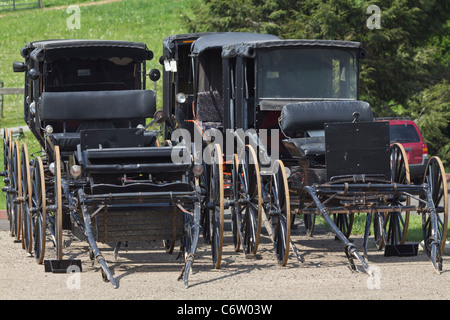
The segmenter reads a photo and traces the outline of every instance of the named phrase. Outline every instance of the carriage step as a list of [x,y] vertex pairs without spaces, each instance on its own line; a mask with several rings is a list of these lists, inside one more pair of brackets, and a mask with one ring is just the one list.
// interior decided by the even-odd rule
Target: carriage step
[[396,256],[401,257],[412,256],[416,256],[418,252],[418,244],[404,244],[402,245],[386,245],[384,256]]
[[[81,260],[75,259],[71,259],[69,260],[44,260],[44,264],[45,272],[60,273],[69,273],[72,271],[82,272]],[[78,268],[79,269],[72,269],[74,268],[68,269],[72,266],[74,266]]]

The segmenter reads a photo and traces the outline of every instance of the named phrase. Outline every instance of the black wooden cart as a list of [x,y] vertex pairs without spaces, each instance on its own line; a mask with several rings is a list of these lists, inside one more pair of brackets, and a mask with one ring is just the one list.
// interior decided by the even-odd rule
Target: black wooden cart
[[[367,219],[364,250],[366,254],[370,225],[374,222],[376,240],[379,248],[396,251],[415,250],[415,246],[406,245],[405,240],[410,211],[422,213],[426,250],[436,270],[440,270],[447,229],[448,206],[445,176],[440,160],[433,157],[427,168],[423,185],[410,185],[407,155],[400,144],[389,144],[389,127],[383,123],[374,122],[371,108],[367,103],[359,100],[359,61],[366,54],[358,42],[314,40],[283,40],[271,35],[235,33],[169,35],[164,41],[164,53],[160,61],[164,66],[164,107],[177,128],[185,130],[188,141],[196,141],[201,136],[201,146],[196,150],[205,150],[200,157],[206,164],[202,175],[203,185],[209,197],[202,222],[206,236],[216,253],[215,266],[219,268],[223,234],[223,212],[225,208],[231,208],[233,237],[236,250],[242,245],[246,254],[257,253],[261,226],[265,226],[273,241],[278,263],[286,265],[291,247],[300,260],[300,254],[290,239],[293,213],[303,217],[308,235],[313,235],[315,216],[320,214],[342,242],[352,267],[356,268],[352,259],[357,258],[368,272],[370,268],[353,243],[348,240],[355,213],[367,213]],[[417,201],[418,205],[411,205],[411,199]]]
[[[100,263],[103,277],[117,287],[117,283],[96,243],[115,242],[114,259],[122,243],[130,241],[163,241],[166,250],[171,253],[177,240],[181,241],[181,251],[184,255],[183,275],[186,287],[197,244],[202,197],[197,176],[193,172],[194,164],[188,147],[169,140],[163,144],[158,141],[159,130],[147,130],[155,124],[164,122],[167,118],[163,110],[157,111],[155,92],[146,88],[146,62],[154,57],[144,43],[117,41],[77,40],[53,40],[28,43],[21,52],[25,62],[14,62],[14,71],[25,73],[24,119],[42,147],[41,152],[29,156],[26,144],[19,146],[6,128],[4,133],[5,176],[8,210],[12,235],[23,242],[26,250],[35,256],[38,263],[44,263],[47,271],[66,272],[67,267],[74,264],[81,268],[80,262],[64,258],[65,245],[64,234],[69,231],[81,239],[87,240],[90,247],[90,258]],[[44,260],[48,231],[56,253],[54,259]],[[151,70],[151,80],[156,81],[159,74],[158,70]],[[154,120],[146,124],[148,118]]]

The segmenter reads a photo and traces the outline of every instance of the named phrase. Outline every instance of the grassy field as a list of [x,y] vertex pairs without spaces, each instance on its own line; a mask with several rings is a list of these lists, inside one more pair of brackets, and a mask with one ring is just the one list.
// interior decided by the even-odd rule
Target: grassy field
[[[147,63],[147,70],[154,68],[162,69],[158,61],[162,53],[162,39],[168,35],[186,32],[182,19],[183,15],[189,12],[190,5],[194,0],[122,0],[100,5],[95,3],[100,1],[74,0],[43,0],[44,8],[16,11],[0,11],[0,76],[0,82],[4,82],[4,87],[23,87],[23,73],[14,73],[12,67],[13,61],[24,61],[20,54],[20,50],[27,42],[46,39],[94,39],[121,40],[143,42],[154,52],[154,59]],[[22,126],[26,125],[23,119],[23,95],[5,95],[3,103],[3,116],[0,120],[0,128]],[[67,13],[67,7],[72,4],[80,4],[81,29],[67,29],[67,21],[73,13]],[[39,146],[32,134],[27,133],[20,137],[20,142],[26,142],[30,153],[39,150]],[[5,209],[5,197],[3,191],[0,197],[0,209]],[[161,80],[157,84],[158,97],[162,94]],[[0,158],[0,170],[3,170],[3,149]],[[153,84],[148,80],[147,85],[149,89],[155,89]],[[161,99],[158,99],[158,107],[162,106]],[[4,185],[0,178],[0,188]]]
[[[11,12],[0,12],[0,27],[2,31],[0,35],[0,82],[4,82],[4,87],[23,87],[23,74],[15,74],[12,70],[12,62],[21,61],[20,50],[27,42],[44,39],[97,39],[126,40],[146,43],[149,48],[154,51],[155,58],[148,62],[147,69],[155,68],[162,69],[157,60],[162,53],[162,39],[168,35],[186,32],[182,19],[183,15],[189,13],[190,4],[199,0],[168,0],[164,1],[156,0],[125,0],[108,4],[84,6],[80,6],[81,14],[81,29],[69,30],[67,26],[67,20],[72,14],[65,12],[69,4],[94,3],[98,1],[76,0],[43,0],[44,9],[39,9]],[[0,119],[0,128],[6,127],[23,126],[23,96],[8,95],[4,97],[4,117]],[[27,143],[30,153],[38,150],[39,146],[33,136],[29,133],[25,133],[19,140]],[[355,221],[354,234],[360,234],[364,232],[365,215],[359,215]],[[5,197],[3,192],[0,196],[0,209],[5,209]],[[419,217],[415,232],[421,238],[420,221]],[[157,84],[158,97],[161,97],[162,89],[160,80]],[[0,170],[3,170],[3,154],[0,158]],[[158,107],[162,106],[161,99],[158,99]],[[153,84],[149,83],[148,86],[153,90]],[[0,188],[4,183],[0,178]]]

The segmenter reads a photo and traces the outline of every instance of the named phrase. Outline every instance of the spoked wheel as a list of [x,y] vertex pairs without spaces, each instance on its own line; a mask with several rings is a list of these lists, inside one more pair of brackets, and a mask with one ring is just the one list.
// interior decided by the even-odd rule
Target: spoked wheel
[[34,230],[33,235],[34,253],[37,263],[42,264],[45,255],[46,237],[46,227],[47,219],[46,200],[45,183],[44,166],[41,157],[37,157],[33,164],[32,171],[32,194],[31,198],[32,202],[32,211]]
[[4,164],[4,168],[5,178],[8,178],[8,173],[9,169],[8,165],[9,161],[9,151],[10,147],[9,140],[9,133],[6,127],[3,130],[3,146]]
[[224,227],[224,191],[223,168],[222,166],[223,162],[223,156],[221,148],[219,144],[215,144],[211,156],[212,163],[209,172],[209,195],[208,212],[212,252],[213,264],[216,269],[220,268],[222,254]]
[[373,216],[374,230],[374,237],[377,249],[380,250],[384,249],[386,235],[385,237],[385,232],[384,225],[385,227],[384,213],[376,212],[375,212]]
[[333,218],[334,222],[339,229],[344,235],[347,238],[349,238],[351,234],[352,229],[354,220],[354,213],[347,214],[343,213],[345,214],[333,214]]
[[[431,201],[434,206],[436,214],[434,215],[431,211],[432,208],[426,208],[429,210],[422,210],[422,224],[425,247],[426,252],[428,256],[432,261],[436,271],[441,270],[442,268],[442,255],[444,251],[447,234],[448,220],[448,194],[447,183],[444,168],[441,160],[437,157],[432,157],[428,162],[425,172],[424,181],[429,187],[429,193],[420,197],[425,201],[429,203]],[[421,209],[425,209],[425,205],[421,202]]]
[[17,141],[15,141],[12,147],[11,152],[12,175],[11,184],[12,189],[11,194],[10,200],[11,212],[11,219],[10,223],[11,229],[11,235],[15,237],[15,241],[20,241],[22,235],[21,231],[22,227],[22,215],[21,210],[22,210],[20,202],[22,198],[22,181],[20,152],[19,145]]
[[22,186],[22,205],[23,239],[23,246],[26,251],[30,254],[32,253],[32,241],[33,229],[31,209],[32,205],[31,203],[32,189],[30,169],[29,160],[28,149],[25,143],[22,145],[21,158]]
[[54,184],[54,205],[55,209],[54,216],[54,228],[55,236],[56,260],[62,260],[63,235],[62,230],[63,229],[62,222],[62,193],[61,170],[61,162],[59,146],[55,146],[54,157],[55,161]]
[[209,189],[209,183],[211,171],[211,166],[203,162],[203,173],[199,177],[199,185],[204,195],[201,205],[201,209],[200,224],[204,241],[209,244],[211,243],[210,224],[208,203],[210,202],[209,198],[210,194]]
[[315,223],[316,214],[304,214],[303,217],[305,227],[306,231],[306,235],[312,237],[313,235]]
[[237,168],[237,174],[233,174],[237,180],[231,184],[236,186],[236,192],[234,196],[235,202],[235,214],[236,230],[238,230],[241,243],[245,254],[256,254],[258,248],[260,235],[261,225],[262,199],[261,180],[257,156],[254,150],[250,145],[246,145],[238,157],[239,161]]
[[[409,210],[404,212],[398,212],[378,213],[373,217],[376,219],[375,228],[375,237],[378,249],[381,250],[384,245],[400,245],[405,243],[407,234],[410,214]],[[405,150],[402,145],[395,143],[391,145],[391,153],[390,157],[391,167],[391,182],[398,184],[410,184],[410,179],[409,166]],[[410,205],[410,197],[392,195],[388,200],[392,206],[396,207],[402,205]],[[382,228],[378,227],[381,225],[383,226]]]
[[274,165],[275,172],[271,178],[269,187],[270,201],[270,205],[268,214],[272,225],[274,246],[275,251],[278,263],[282,266],[286,265],[289,256],[290,244],[291,220],[289,190],[285,168],[284,163],[280,160],[275,160]]
[[232,235],[234,247],[237,253],[240,249],[241,242],[240,233],[238,229],[237,214],[236,212],[238,208],[237,208],[238,186],[239,188],[238,170],[239,162],[237,154],[234,154],[233,157],[231,171],[231,187],[230,202],[235,204],[231,206],[231,221]]
[[11,173],[11,151],[10,153],[11,148],[11,144],[9,131],[5,127],[4,129],[3,135],[4,167],[4,181],[6,189],[6,210],[8,219],[11,223],[11,204],[9,199],[10,195]]

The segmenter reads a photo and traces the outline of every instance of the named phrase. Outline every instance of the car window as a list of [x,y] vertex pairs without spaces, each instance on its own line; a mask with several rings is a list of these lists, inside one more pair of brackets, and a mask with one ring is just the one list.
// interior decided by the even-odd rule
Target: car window
[[390,128],[390,138],[391,142],[420,142],[420,138],[414,126],[412,125],[391,125]]

